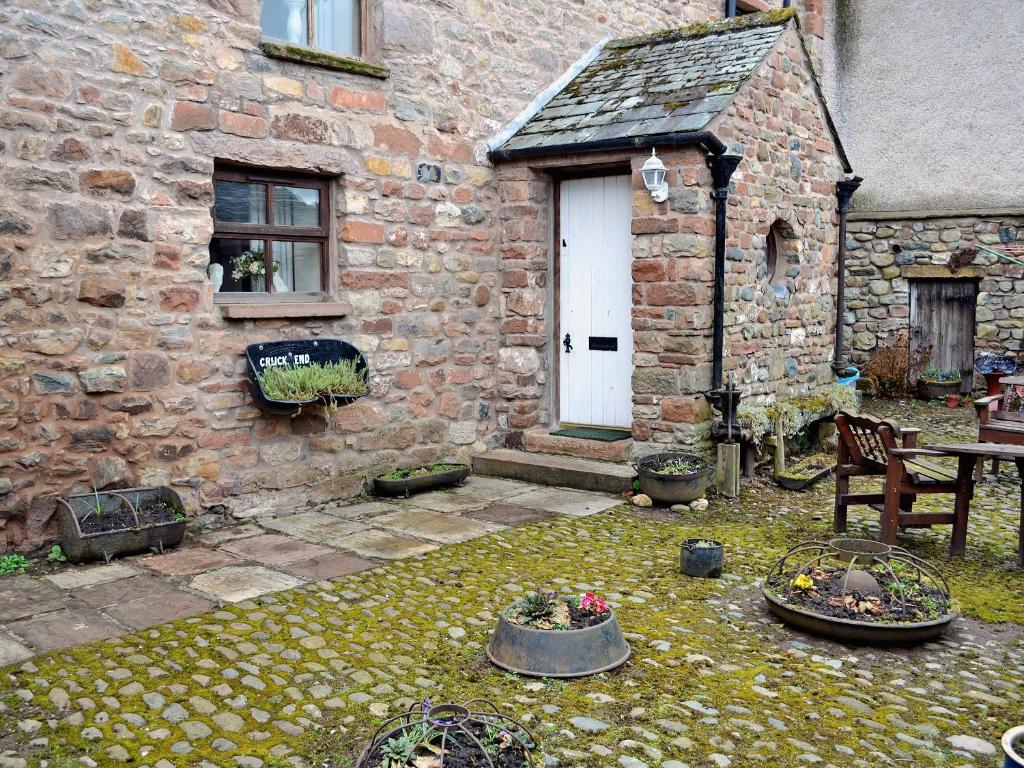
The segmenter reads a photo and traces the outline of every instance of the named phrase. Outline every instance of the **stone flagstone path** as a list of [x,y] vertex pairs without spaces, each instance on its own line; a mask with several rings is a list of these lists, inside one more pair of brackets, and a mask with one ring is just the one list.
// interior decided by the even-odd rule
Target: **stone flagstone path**
[[108,565],[71,566],[58,573],[41,577],[26,575],[0,580],[0,666],[30,658],[37,653],[117,636],[300,585],[370,569],[384,562],[423,554],[445,544],[457,543],[557,514],[584,516],[603,511],[622,501],[610,496],[567,489],[543,488],[511,480],[471,477],[460,487],[422,494],[406,499],[355,503],[339,502],[296,513],[262,517],[208,532],[163,555],[145,555],[120,559]]

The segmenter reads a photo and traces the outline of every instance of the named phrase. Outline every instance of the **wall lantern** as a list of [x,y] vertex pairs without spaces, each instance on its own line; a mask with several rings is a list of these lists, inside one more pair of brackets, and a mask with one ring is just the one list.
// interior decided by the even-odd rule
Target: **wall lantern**
[[656,202],[664,202],[668,196],[668,185],[666,181],[666,167],[656,154],[656,150],[652,148],[652,153],[641,168],[641,172],[646,188],[651,194],[652,199]]

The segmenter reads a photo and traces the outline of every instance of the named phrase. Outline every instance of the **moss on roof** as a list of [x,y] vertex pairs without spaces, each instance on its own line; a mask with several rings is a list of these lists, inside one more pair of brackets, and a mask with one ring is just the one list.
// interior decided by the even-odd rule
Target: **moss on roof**
[[668,42],[689,38],[694,38],[751,28],[782,25],[793,19],[799,25],[799,18],[794,8],[784,8],[775,10],[692,24],[684,27],[666,30],[644,35],[611,40],[605,48],[630,48],[648,44]]

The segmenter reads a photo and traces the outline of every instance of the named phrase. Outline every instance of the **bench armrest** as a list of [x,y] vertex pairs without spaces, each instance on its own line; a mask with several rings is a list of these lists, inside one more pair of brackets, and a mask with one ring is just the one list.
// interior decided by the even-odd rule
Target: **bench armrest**
[[974,405],[977,411],[988,407],[989,404],[1000,399],[1003,395],[998,394],[981,397],[974,400]]
[[901,458],[908,458],[916,456],[948,456],[949,454],[925,448],[899,448],[895,449],[889,449],[888,454]]
[[902,428],[901,431],[903,447],[905,449],[911,449],[916,447],[919,434],[920,434],[921,430],[920,428]]

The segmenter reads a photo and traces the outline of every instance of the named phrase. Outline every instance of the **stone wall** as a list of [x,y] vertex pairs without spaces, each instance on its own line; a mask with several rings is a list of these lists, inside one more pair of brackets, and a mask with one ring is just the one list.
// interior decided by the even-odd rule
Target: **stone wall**
[[[671,195],[665,203],[654,203],[640,179],[641,153],[608,154],[503,164],[498,168],[501,223],[502,312],[498,395],[499,427],[514,446],[525,428],[554,425],[550,312],[552,301],[551,170],[586,166],[632,168],[633,212],[634,451],[648,452],[659,446],[706,448],[711,424],[705,392],[711,387],[714,209],[710,198],[711,176],[702,150],[661,151]],[[728,210],[725,365],[743,389],[757,396],[789,396],[831,383],[837,225],[834,186],[843,172],[800,41],[792,27],[711,129],[743,157],[732,184]],[[776,221],[787,235],[780,275],[771,284],[767,278],[766,237]]]
[[[947,268],[952,257],[964,248],[979,243],[997,249],[1010,243],[1019,248],[1024,242],[1024,217],[983,218],[966,217],[899,220],[856,220],[848,222],[848,257],[846,333],[850,359],[857,364],[865,364],[880,342],[909,326],[910,285],[905,275],[906,267],[938,267],[937,276],[953,277]],[[1024,268],[979,251],[969,266],[981,276],[976,313],[976,350],[1020,355],[1024,338]]]
[[[0,9],[0,306],[0,415],[5,433],[0,445],[0,549],[31,546],[52,532],[50,495],[110,484],[169,483],[184,494],[190,512],[224,506],[243,515],[264,507],[287,508],[357,491],[372,467],[466,456],[497,439],[499,289],[498,228],[527,225],[496,218],[499,196],[484,143],[597,40],[717,17],[722,5],[716,1],[531,0],[505,4],[370,0],[372,58],[391,69],[386,80],[267,57],[260,49],[259,3],[252,0],[97,0],[85,6],[18,0]],[[226,321],[216,305],[206,273],[215,159],[329,173],[335,186],[334,299],[352,308],[345,319]],[[311,412],[294,419],[265,416],[251,405],[244,382],[242,351],[249,342],[314,335],[346,338],[365,351],[372,369],[372,395],[327,416]]]

